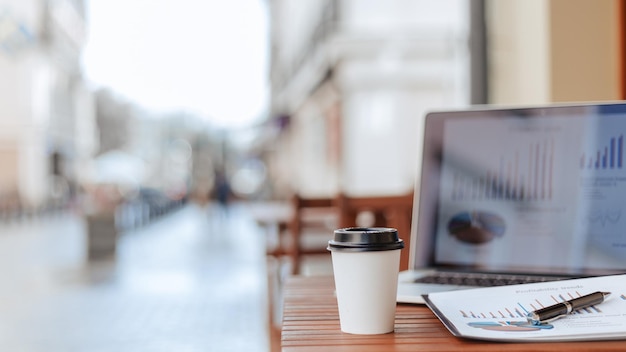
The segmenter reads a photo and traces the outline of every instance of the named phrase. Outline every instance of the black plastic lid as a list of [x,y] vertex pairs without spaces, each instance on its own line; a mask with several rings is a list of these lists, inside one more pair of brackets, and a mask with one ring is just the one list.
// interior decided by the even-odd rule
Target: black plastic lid
[[352,227],[348,228],[338,229],[334,231],[334,239],[329,241],[327,249],[331,251],[379,251],[400,249],[404,248],[404,243],[402,239],[399,239],[397,229],[377,227],[372,228],[362,227]]

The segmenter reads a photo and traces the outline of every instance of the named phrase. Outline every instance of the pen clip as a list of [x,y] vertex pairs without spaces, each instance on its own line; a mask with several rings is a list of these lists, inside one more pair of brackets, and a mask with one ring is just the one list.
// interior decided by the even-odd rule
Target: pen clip
[[540,325],[550,323],[554,321],[567,316],[569,314],[562,314],[546,319],[540,319],[539,315],[538,315],[533,312],[532,312],[528,314],[527,319],[532,325]]
[[568,314],[562,314],[551,318],[538,321],[535,324],[533,321],[533,325],[538,325],[550,323],[554,321],[562,318],[568,316]]

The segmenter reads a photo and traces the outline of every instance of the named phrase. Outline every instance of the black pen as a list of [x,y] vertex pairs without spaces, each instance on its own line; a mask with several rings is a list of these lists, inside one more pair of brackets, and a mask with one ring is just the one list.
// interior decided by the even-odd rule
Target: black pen
[[538,325],[552,321],[567,315],[574,311],[602,303],[610,294],[610,292],[602,292],[598,291],[598,292],[593,293],[570,300],[566,301],[531,312],[527,316],[528,322],[534,325]]

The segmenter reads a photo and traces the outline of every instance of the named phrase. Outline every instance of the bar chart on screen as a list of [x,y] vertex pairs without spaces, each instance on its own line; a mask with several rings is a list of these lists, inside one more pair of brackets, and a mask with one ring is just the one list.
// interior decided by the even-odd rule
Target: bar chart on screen
[[623,135],[618,135],[620,136],[609,137],[605,144],[599,147],[597,150],[589,152],[583,152],[580,159],[580,165],[581,169],[605,170],[610,169],[622,169],[624,164],[624,139]]
[[550,138],[541,141],[530,143],[507,153],[494,154],[489,166],[482,174],[474,175],[459,171],[453,174],[453,185],[451,194],[452,200],[524,200],[528,201],[537,200],[551,200],[553,196],[553,188],[555,164],[555,144],[554,139]]

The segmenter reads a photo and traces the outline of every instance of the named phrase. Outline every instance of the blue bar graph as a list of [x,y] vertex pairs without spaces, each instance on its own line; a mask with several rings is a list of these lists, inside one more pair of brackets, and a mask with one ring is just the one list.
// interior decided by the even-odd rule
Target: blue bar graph
[[603,170],[610,169],[622,169],[623,165],[624,147],[624,139],[622,134],[617,137],[612,137],[607,141],[606,145],[591,153],[583,153],[580,160],[580,169],[594,169],[598,170],[603,169]]

